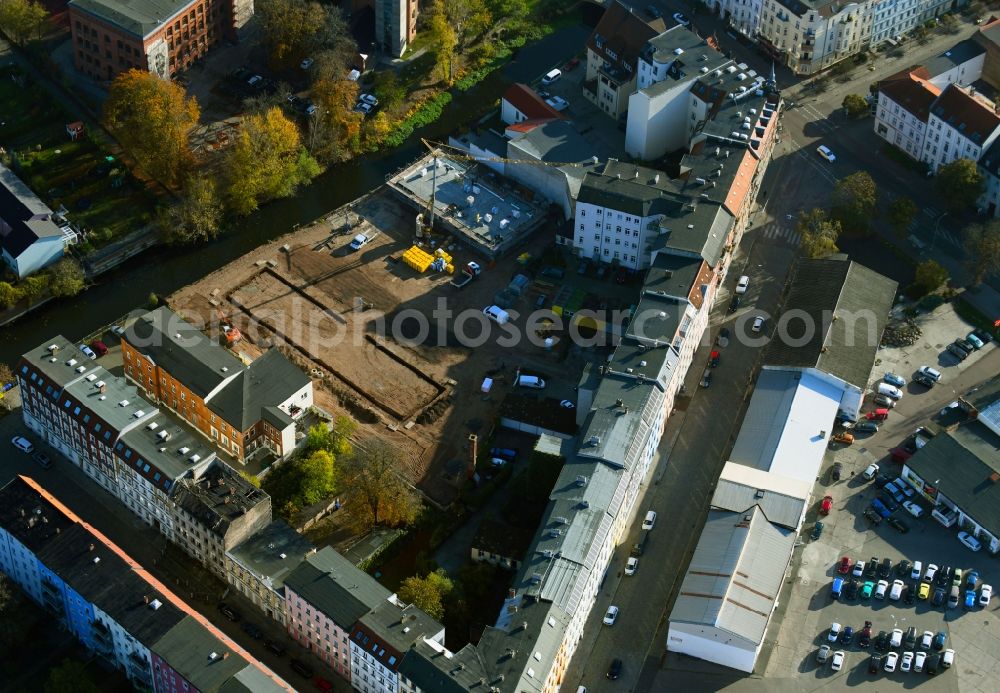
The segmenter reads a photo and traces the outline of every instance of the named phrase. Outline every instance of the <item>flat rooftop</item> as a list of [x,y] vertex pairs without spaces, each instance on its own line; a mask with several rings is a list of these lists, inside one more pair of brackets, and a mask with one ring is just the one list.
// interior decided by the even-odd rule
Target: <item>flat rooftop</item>
[[495,256],[522,240],[524,236],[544,221],[545,209],[523,199],[512,189],[513,185],[488,168],[475,164],[462,163],[441,154],[426,156],[389,180],[390,187],[402,194],[419,209],[425,209],[434,197],[435,222],[473,245],[488,255]]

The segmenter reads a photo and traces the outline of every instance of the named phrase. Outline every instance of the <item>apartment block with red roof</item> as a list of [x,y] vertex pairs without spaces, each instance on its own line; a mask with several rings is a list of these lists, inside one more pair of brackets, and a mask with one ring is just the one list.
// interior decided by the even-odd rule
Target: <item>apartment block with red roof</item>
[[527,85],[522,83],[515,83],[509,87],[502,97],[501,102],[501,119],[507,126],[531,120],[562,118],[562,115],[546,102],[540,95]]

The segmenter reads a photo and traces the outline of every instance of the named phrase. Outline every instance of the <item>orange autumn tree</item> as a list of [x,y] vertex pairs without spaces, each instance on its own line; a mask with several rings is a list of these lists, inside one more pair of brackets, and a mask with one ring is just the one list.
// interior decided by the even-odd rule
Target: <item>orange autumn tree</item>
[[357,82],[344,79],[323,79],[317,81],[313,86],[312,95],[317,111],[310,119],[308,130],[308,149],[321,162],[330,163],[348,158],[359,149],[362,114],[353,110],[358,98],[359,90]]
[[167,185],[176,185],[193,161],[188,142],[189,131],[197,124],[200,113],[197,101],[192,97],[187,97],[182,87],[170,81],[161,79],[146,71],[133,69],[118,75],[112,83],[104,109],[104,122],[121,144],[134,158],[144,172]]

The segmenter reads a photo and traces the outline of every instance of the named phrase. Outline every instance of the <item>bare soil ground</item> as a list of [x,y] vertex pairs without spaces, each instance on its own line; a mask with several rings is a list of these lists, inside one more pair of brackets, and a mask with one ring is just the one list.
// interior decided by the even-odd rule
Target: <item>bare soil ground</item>
[[[261,247],[169,297],[170,306],[189,318],[213,325],[221,312],[245,334],[235,351],[251,360],[275,344],[314,377],[317,406],[333,414],[347,413],[360,422],[359,435],[387,437],[400,448],[418,486],[434,501],[444,505],[452,501],[465,478],[468,433],[477,432],[481,438],[488,433],[515,367],[526,358],[532,361],[551,359],[551,355],[531,347],[501,348],[495,342],[498,332],[483,346],[472,349],[456,345],[450,332],[440,337],[435,330],[420,344],[398,341],[382,325],[390,325],[404,310],[429,315],[443,297],[449,310],[482,309],[519,269],[515,257],[524,250],[538,255],[551,240],[540,231],[527,247],[519,248],[461,291],[448,284],[452,276],[429,272],[421,275],[398,260],[413,241],[415,212],[383,187],[324,218]],[[349,251],[348,244],[357,232],[376,236],[360,252]],[[458,244],[451,249],[458,267],[477,257]],[[479,389],[486,375],[496,378],[493,392],[485,396]]]

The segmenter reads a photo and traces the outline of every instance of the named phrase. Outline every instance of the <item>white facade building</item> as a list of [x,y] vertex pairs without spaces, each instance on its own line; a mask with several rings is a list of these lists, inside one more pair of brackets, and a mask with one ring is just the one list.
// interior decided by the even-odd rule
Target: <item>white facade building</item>
[[870,44],[870,48],[876,48],[886,41],[898,41],[900,37],[908,33],[921,22],[921,6],[925,3],[920,0],[876,0],[872,5],[872,26]]

